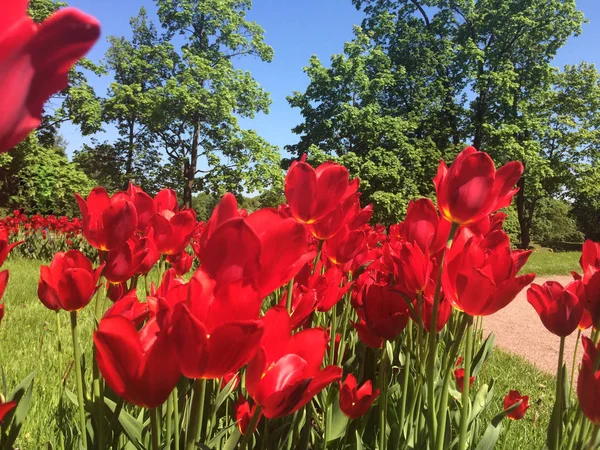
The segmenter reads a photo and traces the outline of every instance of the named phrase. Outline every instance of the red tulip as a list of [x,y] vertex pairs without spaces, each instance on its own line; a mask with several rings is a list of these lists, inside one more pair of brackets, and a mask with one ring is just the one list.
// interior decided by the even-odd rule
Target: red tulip
[[583,270],[583,281],[585,294],[586,308],[590,315],[594,328],[598,328],[600,323],[600,244],[587,239],[583,246],[580,264]]
[[320,165],[316,170],[305,162],[305,155],[302,160],[293,162],[287,174],[285,182],[285,195],[292,214],[298,221],[308,224],[312,224],[322,219],[335,209],[341,202],[343,198],[348,197],[358,189],[358,182],[349,183],[347,169],[341,165],[329,162]]
[[[421,301],[421,310],[420,314],[425,330],[430,332],[431,328],[431,322],[433,311],[433,304],[435,292],[435,282],[431,279],[426,288]],[[447,299],[442,291],[440,294],[436,327],[437,332],[441,331],[449,320],[453,310],[451,302]],[[415,311],[419,314],[418,299],[414,299],[413,304]],[[414,321],[418,323],[418,319],[409,311],[409,313]]]
[[105,318],[113,316],[122,316],[129,320],[137,329],[151,314],[147,303],[143,303],[138,300],[136,290],[132,290],[117,301],[106,311],[103,317]]
[[525,262],[530,252],[516,254],[510,250],[510,244],[508,236],[502,230],[497,230],[483,237],[475,235],[465,240],[459,235],[449,251],[445,260],[445,266],[442,278],[444,293],[456,308],[472,316],[484,316],[492,314],[508,305],[522,289],[533,281],[535,274],[516,276],[521,264]]
[[493,161],[487,153],[478,151],[472,147],[466,147],[456,158],[450,168],[446,167],[445,162],[441,160],[434,182],[436,190],[439,210],[448,221],[464,225],[475,223],[494,212],[510,205],[512,198],[517,191],[513,187],[521,176],[523,172],[523,166],[520,162],[514,161],[507,164],[496,170]]
[[341,411],[350,418],[355,419],[359,418],[365,414],[369,409],[374,401],[378,396],[380,392],[378,388],[373,391],[371,379],[358,388],[356,379],[353,374],[348,374],[343,384],[340,382],[340,395],[339,399]]
[[291,414],[305,405],[326,386],[340,379],[342,374],[342,369],[335,366],[328,366],[321,370],[321,366],[327,347],[327,336],[323,329],[307,329],[291,335],[289,316],[283,307],[277,306],[268,310],[264,318],[264,333],[259,350],[248,365],[246,373],[246,388],[251,397],[262,407],[265,418],[276,418]]
[[92,246],[101,250],[112,250],[118,248],[131,238],[137,227],[137,213],[134,205],[126,194],[121,193],[115,194],[111,199],[104,188],[97,187],[91,191],[86,201],[79,194],[75,194],[83,220],[83,233],[85,237]]
[[[0,271],[0,300],[1,300],[3,296],[8,283],[9,277],[9,272],[10,271],[6,270],[4,271]],[[2,303],[2,317],[4,313],[4,306]]]
[[167,261],[171,264],[175,271],[178,276],[181,276],[189,272],[192,266],[193,260],[193,256],[189,254],[185,251],[180,252],[180,253],[167,256]]
[[170,345],[165,332],[160,328],[156,319],[150,319],[138,333],[132,322],[125,317],[118,315],[103,318],[100,322],[98,329],[94,334],[94,341],[96,348],[96,360],[101,373],[107,383],[115,393],[134,405],[150,408],[158,407],[165,402],[181,376],[174,350]]
[[137,265],[136,270],[136,274],[141,275],[147,275],[150,271],[159,260],[161,255],[156,247],[154,239],[154,231],[150,228],[147,233],[147,234],[140,238],[134,236],[133,239],[135,243],[134,254],[142,253],[146,255],[144,257]]
[[510,390],[508,394],[504,397],[504,409],[506,410],[511,406],[521,401],[521,404],[517,408],[507,415],[508,418],[514,420],[518,420],[522,419],[525,415],[530,405],[528,404],[529,398],[528,396],[521,396],[520,392],[515,390]]
[[188,245],[196,227],[196,216],[194,211],[190,209],[185,210],[175,213],[168,209],[164,209],[153,216],[153,218],[150,223],[153,230],[155,244],[159,253],[170,255],[181,253]]
[[[459,368],[454,371],[454,375],[456,380],[458,390],[462,393],[464,386],[464,370],[463,368]],[[471,387],[474,381],[474,376],[469,377],[469,387]]]
[[127,192],[136,209],[138,219],[137,230],[142,233],[145,232],[150,222],[156,211],[155,204],[151,196],[146,193],[139,187],[130,182]]
[[353,322],[351,323],[357,332],[359,339],[367,346],[373,349],[378,349],[382,348],[384,342],[383,338],[375,334],[367,325],[363,318],[358,322]]
[[15,408],[17,404],[15,401],[10,401],[8,402],[4,402],[0,403],[0,424],[3,423],[4,419],[5,418],[7,414]]
[[368,223],[373,213],[371,204],[361,210],[359,199],[360,193],[354,193],[348,197],[341,200],[334,210],[333,210],[323,218],[315,222],[308,226],[314,237],[320,240],[327,240],[336,234],[344,225],[348,225],[351,230],[359,227],[364,224]]
[[350,230],[346,225],[331,238],[326,241],[323,246],[323,252],[329,259],[331,263],[337,266],[343,266],[351,261],[365,248],[367,240],[367,234],[362,229]]
[[0,25],[0,85],[2,89],[0,100],[0,153],[11,149],[40,124],[44,103],[51,95],[67,87],[69,69],[86,54],[99,37],[100,26],[97,20],[73,8],[63,9],[55,13],[41,24],[36,24],[27,14],[28,0],[13,0],[3,3]]
[[107,296],[112,302],[116,302],[124,296],[127,291],[127,282],[120,283],[116,284],[109,282],[107,282],[105,286],[107,291]]
[[172,311],[169,321],[169,333],[183,374],[189,378],[221,378],[231,372],[235,372],[247,363],[256,351],[263,332],[263,326],[259,318],[261,299],[252,286],[239,283],[223,285],[217,285],[204,271],[198,270],[187,285],[187,295],[183,297],[184,291],[179,287],[180,297],[169,301]]
[[0,226],[0,266],[1,268],[11,250],[15,247],[23,242],[23,241],[16,242],[12,244],[9,244],[9,236],[7,232],[4,228]]
[[242,435],[245,435],[248,431],[252,434],[256,429],[260,421],[260,417],[262,417],[262,412],[260,413],[259,418],[256,422],[252,430],[248,430],[251,420],[255,413],[257,406],[256,404],[250,405],[249,401],[242,395],[240,395],[234,404],[235,419],[237,423],[239,429]]
[[[310,320],[313,313],[317,307],[317,293],[315,289],[308,289],[295,283],[292,293],[292,298],[290,312],[290,325],[293,330],[309,325]],[[285,307],[287,303],[287,290],[285,290],[282,296],[279,304],[283,307]]]
[[571,334],[578,326],[582,317],[584,307],[584,303],[578,295],[578,290],[582,292],[582,281],[573,281],[567,287],[563,287],[559,282],[553,281],[547,281],[541,286],[533,283],[527,292],[527,300],[535,309],[546,328],[552,333],[561,337],[565,337]]
[[444,248],[446,244],[450,230],[451,224],[445,219],[439,216],[437,209],[431,200],[426,198],[422,198],[417,200],[410,200],[404,221],[396,232],[401,234],[404,239],[408,242],[418,245],[423,253],[429,252],[429,254],[434,255]]
[[586,330],[592,327],[592,319],[590,314],[586,308],[584,308],[583,311],[578,327],[581,331]]
[[55,254],[50,266],[41,266],[38,287],[38,297],[47,308],[57,311],[63,309],[69,311],[76,311],[81,309],[89,303],[99,286],[98,282],[102,271],[103,265],[93,271],[91,262],[79,251],[70,249],[67,253],[59,252]]
[[213,213],[202,234],[197,250],[197,255],[201,262],[204,270],[219,283],[242,281],[255,285],[262,298],[294,277],[308,261],[314,258],[315,253],[308,249],[308,234],[305,226],[290,218],[283,218],[276,210],[266,208],[251,214],[246,218],[239,216],[237,205],[234,195],[226,194]]
[[402,243],[393,248],[388,243],[384,247],[384,256],[387,252],[392,262],[394,275],[397,284],[400,290],[412,298],[417,294],[423,292],[428,283],[433,269],[433,265],[429,256],[428,252],[423,253],[422,249],[417,245],[409,243]]
[[592,340],[585,336],[582,336],[582,340],[584,353],[577,382],[577,394],[581,409],[586,417],[598,427],[600,424],[600,370],[596,370],[595,365],[598,358],[597,354],[600,348],[595,346]]
[[148,254],[148,249],[136,246],[135,240],[131,239],[115,249],[108,251],[105,268],[103,274],[110,283],[122,283],[132,278],[138,271],[139,267]]
[[403,331],[408,322],[408,307],[405,300],[402,295],[391,287],[386,285],[371,285],[366,288],[366,292],[363,297],[366,325],[371,333],[386,340],[392,341]]
[[169,211],[173,213],[179,212],[177,198],[175,191],[172,189],[165,188],[158,192],[154,199],[154,204],[156,212],[160,214],[165,211]]

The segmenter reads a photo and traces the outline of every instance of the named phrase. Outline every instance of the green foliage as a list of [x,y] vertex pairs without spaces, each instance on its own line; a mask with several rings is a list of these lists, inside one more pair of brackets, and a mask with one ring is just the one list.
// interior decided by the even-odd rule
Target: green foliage
[[542,199],[539,206],[533,221],[533,237],[536,242],[546,247],[550,247],[555,248],[561,244],[568,243],[583,243],[583,234],[577,230],[577,224],[570,214],[571,210],[571,205],[565,201],[556,199]]
[[35,135],[31,135],[20,144],[7,156],[0,161],[0,207],[11,209],[23,208],[26,213],[33,213],[63,215],[73,216],[78,214],[78,208],[74,196],[74,192],[86,196],[93,186],[89,178],[74,164],[69,162],[62,149],[53,147],[46,147],[39,144]]

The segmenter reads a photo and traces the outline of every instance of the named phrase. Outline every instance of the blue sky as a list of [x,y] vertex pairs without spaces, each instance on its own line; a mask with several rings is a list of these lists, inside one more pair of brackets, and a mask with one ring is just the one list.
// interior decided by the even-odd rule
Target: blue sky
[[[290,129],[302,121],[298,109],[291,109],[285,98],[295,90],[303,91],[309,82],[302,69],[314,53],[326,64],[332,54],[342,52],[344,43],[353,38],[352,27],[361,23],[362,14],[353,7],[351,0],[254,0],[248,18],[257,22],[264,28],[267,42],[274,48],[274,61],[267,64],[254,58],[239,60],[239,67],[249,70],[261,85],[271,93],[272,103],[269,115],[260,114],[255,119],[242,121],[243,127],[254,129],[268,141],[282,149],[284,145],[297,142],[297,137]],[[129,18],[137,13],[142,4],[151,12],[156,9],[152,0],[69,0],[69,4],[97,17],[102,25],[102,37],[88,57],[96,62],[102,58],[107,48],[106,37],[110,35],[130,35]],[[577,5],[584,13],[589,22],[583,26],[583,33],[578,37],[571,38],[565,47],[560,50],[555,60],[555,65],[575,64],[583,60],[594,63],[600,67],[600,13],[599,0],[578,0]],[[84,142],[89,142],[91,138],[82,138],[76,127],[66,124],[61,128],[61,133],[69,143],[69,153],[81,147]],[[107,87],[111,81],[109,77],[89,79],[99,95],[105,95]],[[98,136],[99,140],[113,140],[116,135],[114,130],[107,126],[105,136]]]

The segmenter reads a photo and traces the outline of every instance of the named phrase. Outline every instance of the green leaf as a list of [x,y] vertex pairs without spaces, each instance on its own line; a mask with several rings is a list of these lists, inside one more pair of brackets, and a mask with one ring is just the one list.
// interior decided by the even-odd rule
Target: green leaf
[[[138,449],[142,449],[144,426],[144,424],[135,418],[123,409],[120,410],[118,420],[123,430],[129,439]],[[114,413],[117,407],[117,404],[108,398],[105,397],[105,403],[110,410]]]
[[481,370],[485,362],[493,352],[495,336],[492,332],[486,339],[483,343],[481,347],[475,356],[473,360],[471,374],[473,376],[477,376]]
[[234,431],[226,442],[221,450],[233,450],[236,448],[241,436],[241,433],[238,427],[236,426],[234,430]]
[[27,376],[15,389],[8,397],[6,401],[13,401],[17,403],[17,406],[4,417],[4,422],[11,425],[3,447],[5,449],[12,449],[15,441],[23,424],[29,410],[31,400],[33,391],[33,383],[36,372],[36,370]]
[[355,433],[356,437],[356,450],[364,450],[364,446],[362,440],[362,439],[357,429]]
[[493,450],[495,445],[497,441],[500,436],[502,428],[502,420],[510,413],[519,407],[522,401],[519,401],[494,417],[491,422],[488,426],[481,440],[475,450]]
[[328,442],[335,440],[341,437],[345,434],[346,428],[349,421],[348,417],[342,412],[339,405],[339,401],[335,401],[333,406],[332,421],[332,427],[328,435]]
[[227,384],[224,388],[220,390],[216,397],[215,402],[215,410],[218,410],[222,404],[226,401],[229,396],[233,391],[237,380],[237,376],[234,376]]

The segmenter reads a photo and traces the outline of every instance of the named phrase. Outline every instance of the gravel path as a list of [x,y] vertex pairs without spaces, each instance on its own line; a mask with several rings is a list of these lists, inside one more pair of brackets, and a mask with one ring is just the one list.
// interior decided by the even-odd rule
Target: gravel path
[[[494,332],[496,336],[495,341],[496,346],[525,358],[542,370],[555,375],[558,359],[560,338],[551,333],[544,327],[535,310],[527,301],[526,296],[527,287],[518,295],[512,303],[492,316],[484,317],[483,326],[486,335],[490,332]],[[565,360],[569,371],[573,355],[577,334],[577,329],[571,336],[567,337],[565,344]],[[564,285],[573,280],[570,276],[553,276],[549,277],[540,277],[533,281],[540,285],[549,280],[554,280],[560,282]],[[582,351],[579,345],[578,358]]]

